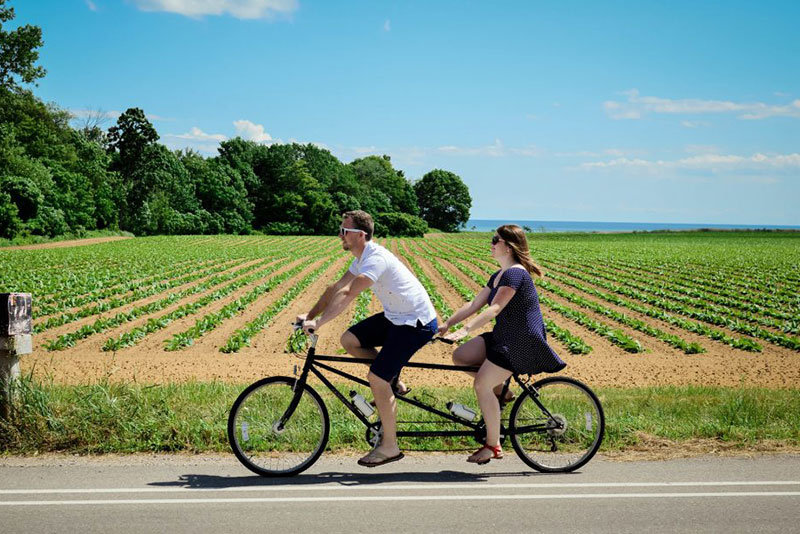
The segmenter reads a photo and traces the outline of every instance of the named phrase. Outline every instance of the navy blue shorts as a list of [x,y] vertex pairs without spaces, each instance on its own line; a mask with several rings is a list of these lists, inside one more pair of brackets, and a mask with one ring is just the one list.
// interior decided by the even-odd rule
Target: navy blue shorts
[[370,371],[385,381],[390,382],[399,375],[401,370],[418,350],[431,340],[438,330],[437,319],[433,319],[430,323],[423,325],[418,321],[416,326],[403,325],[399,326],[394,324],[386,318],[383,311],[362,321],[353,326],[348,330],[358,338],[361,347],[368,348],[381,347],[375,360],[371,366]]

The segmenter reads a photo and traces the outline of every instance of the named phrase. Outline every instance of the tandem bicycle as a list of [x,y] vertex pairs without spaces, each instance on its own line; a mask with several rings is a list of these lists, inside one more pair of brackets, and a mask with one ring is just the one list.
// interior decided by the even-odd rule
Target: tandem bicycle
[[[309,376],[314,375],[365,427],[365,439],[370,446],[377,446],[381,437],[381,422],[370,420],[371,408],[361,396],[351,390],[349,399],[325,374],[333,374],[360,385],[369,387],[368,381],[329,365],[333,363],[372,364],[372,359],[315,354],[318,336],[312,334],[302,371],[294,377],[274,376],[261,379],[247,387],[236,399],[229,413],[227,428],[229,442],[236,457],[249,470],[266,477],[293,476],[312,466],[325,450],[330,434],[330,417],[324,400],[308,383]],[[507,418],[501,421],[501,444],[509,439],[516,453],[525,464],[540,472],[570,472],[586,464],[600,448],[605,428],[604,413],[599,399],[589,387],[577,380],[562,376],[546,377],[534,382],[530,376],[513,374],[505,384],[500,399],[505,398],[510,382],[514,381],[521,389]],[[403,402],[436,416],[441,421],[439,429],[397,431],[398,438],[467,437],[482,445],[485,441],[485,426],[482,419],[470,420],[475,413],[458,405],[459,410],[446,411],[409,394],[396,396],[399,416]],[[478,367],[409,362],[405,367],[447,371],[477,371]],[[431,341],[452,342],[438,336]],[[404,422],[398,418],[398,426]]]

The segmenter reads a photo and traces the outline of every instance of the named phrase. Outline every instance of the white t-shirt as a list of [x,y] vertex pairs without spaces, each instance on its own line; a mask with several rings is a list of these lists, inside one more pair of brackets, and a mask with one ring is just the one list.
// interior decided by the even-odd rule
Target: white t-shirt
[[386,318],[396,325],[416,325],[418,320],[424,325],[436,318],[436,312],[426,291],[420,282],[399,259],[385,248],[369,240],[360,258],[355,258],[351,264],[349,271],[357,276],[362,274],[375,282],[371,288],[382,304]]

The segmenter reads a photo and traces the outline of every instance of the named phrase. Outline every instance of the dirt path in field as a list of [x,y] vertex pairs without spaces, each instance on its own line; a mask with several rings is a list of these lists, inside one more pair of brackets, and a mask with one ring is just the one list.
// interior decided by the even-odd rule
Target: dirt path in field
[[91,245],[113,241],[132,239],[130,236],[110,236],[104,237],[83,239],[52,242],[28,245],[24,245],[4,247],[0,248],[0,251],[9,250],[29,250],[70,247]]

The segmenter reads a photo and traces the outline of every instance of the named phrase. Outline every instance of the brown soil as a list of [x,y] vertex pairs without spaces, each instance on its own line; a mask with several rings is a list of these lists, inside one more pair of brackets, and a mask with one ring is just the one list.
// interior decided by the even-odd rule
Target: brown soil
[[63,241],[26,245],[4,247],[0,250],[29,250],[81,246],[92,245],[112,241],[131,239],[129,236],[109,236],[107,237],[92,238],[84,239]]

